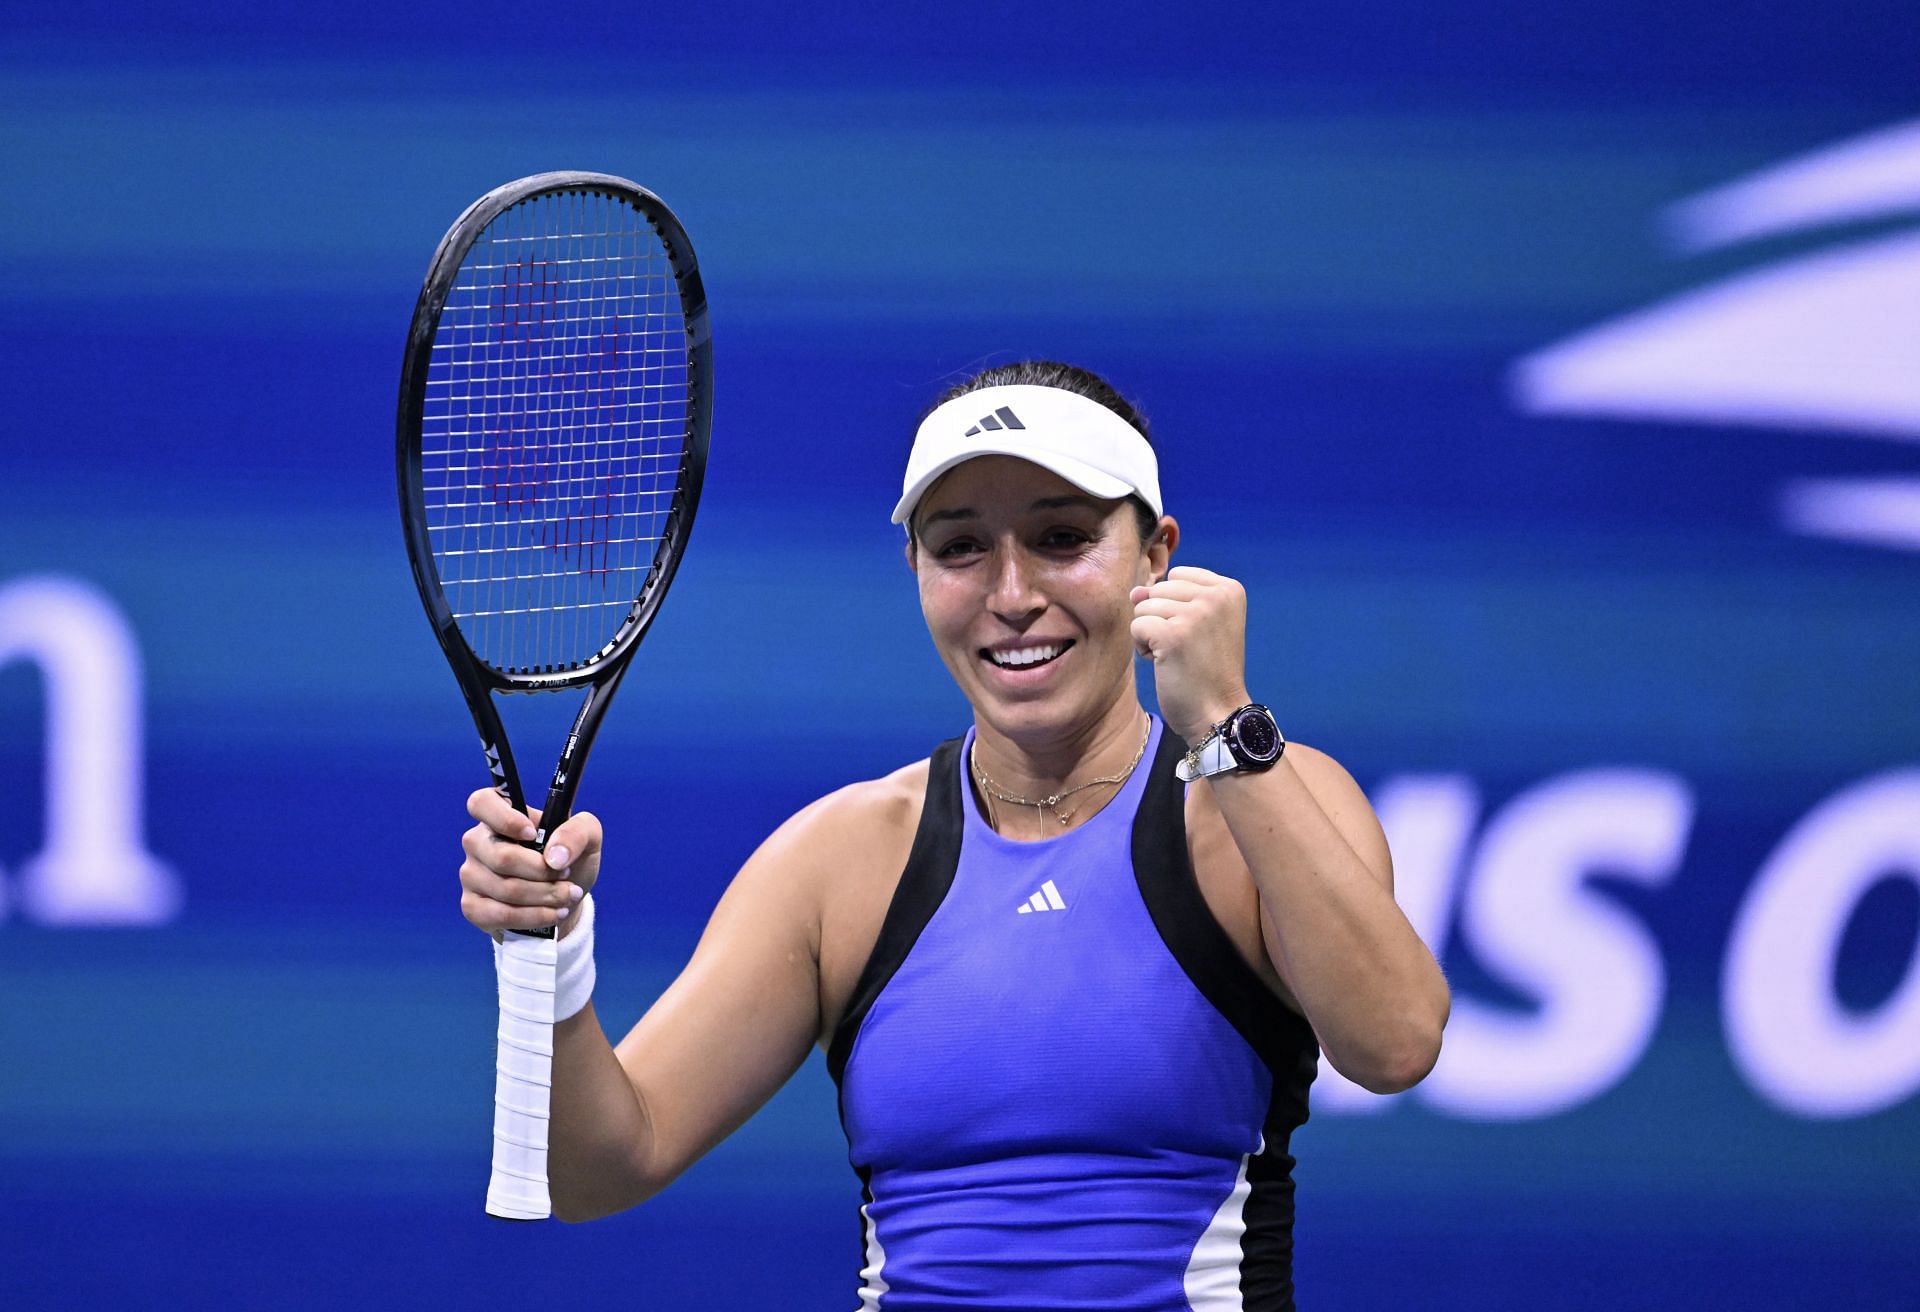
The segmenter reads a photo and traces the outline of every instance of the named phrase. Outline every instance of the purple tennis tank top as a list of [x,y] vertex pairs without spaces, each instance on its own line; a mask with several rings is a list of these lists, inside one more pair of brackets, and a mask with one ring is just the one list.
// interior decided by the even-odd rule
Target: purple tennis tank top
[[1115,799],[1082,826],[1045,842],[1011,842],[985,824],[962,769],[974,735],[945,742],[932,754],[927,797],[910,856],[873,951],[828,1051],[853,1165],[863,1184],[860,1308],[873,1312],[1102,1309],[1106,1312],[1275,1312],[1292,1308],[1292,1132],[1307,1116],[1307,1090],[1319,1054],[1311,1031],[1242,960],[1202,899],[1187,853],[1182,788],[1173,770],[1185,747],[1155,719],[1144,759]]

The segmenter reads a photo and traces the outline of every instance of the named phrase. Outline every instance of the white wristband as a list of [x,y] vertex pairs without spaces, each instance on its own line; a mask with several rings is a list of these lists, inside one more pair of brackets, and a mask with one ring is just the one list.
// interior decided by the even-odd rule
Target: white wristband
[[557,942],[555,1013],[556,1024],[577,1014],[587,1006],[596,981],[596,970],[593,954],[594,932],[594,903],[590,892],[574,909],[575,927]]
[[[597,978],[593,954],[594,900],[589,892],[574,909],[575,928],[556,942],[555,986],[553,1020],[556,1024],[580,1013],[590,999]],[[500,970],[505,949],[497,940],[494,945],[496,972]]]

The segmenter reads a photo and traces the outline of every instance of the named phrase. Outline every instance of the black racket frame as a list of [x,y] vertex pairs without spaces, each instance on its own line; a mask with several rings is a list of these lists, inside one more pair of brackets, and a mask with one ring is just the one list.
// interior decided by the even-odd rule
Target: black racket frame
[[[413,577],[438,641],[458,681],[482,741],[495,787],[517,810],[527,811],[524,790],[493,694],[555,692],[586,686],[590,689],[567,736],[551,779],[538,833],[530,845],[538,851],[568,814],[593,740],[639,640],[649,626],[678,568],[697,508],[707,460],[712,406],[710,333],[706,297],[693,249],[679,220],[656,195],[626,178],[594,172],[561,171],[532,175],[494,189],[471,204],[441,239],[424,281],[407,338],[398,402],[396,454],[401,511]],[[583,664],[516,673],[500,670],[479,658],[461,633],[438,577],[426,521],[420,440],[432,347],[444,306],[468,252],[485,228],[505,210],[537,196],[569,192],[591,192],[626,201],[642,214],[660,237],[678,288],[689,352],[688,418],[683,469],[648,576],[614,637]],[[518,931],[534,937],[551,937],[554,930]]]

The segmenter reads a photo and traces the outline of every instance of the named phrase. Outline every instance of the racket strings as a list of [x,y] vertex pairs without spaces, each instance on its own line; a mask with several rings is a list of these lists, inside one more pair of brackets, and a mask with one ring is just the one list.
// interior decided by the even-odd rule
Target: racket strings
[[446,597],[466,640],[481,661],[509,673],[539,673],[583,666],[613,642],[645,586],[667,532],[686,458],[690,414],[689,348],[672,261],[645,216],[621,198],[571,190],[538,195],[504,210],[474,241],[447,298],[433,343],[421,433],[423,489],[429,536]]

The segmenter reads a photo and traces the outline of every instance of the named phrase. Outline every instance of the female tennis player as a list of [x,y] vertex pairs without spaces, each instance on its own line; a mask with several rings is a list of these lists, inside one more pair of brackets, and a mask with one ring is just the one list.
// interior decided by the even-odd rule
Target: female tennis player
[[[471,795],[462,912],[483,930],[561,925],[549,1174],[556,1213],[575,1221],[623,1210],[655,1194],[758,1109],[819,1044],[826,1051],[864,1201],[863,1309],[1286,1309],[1292,1307],[1292,1130],[1303,1121],[1318,1053],[1366,1089],[1395,1092],[1418,1082],[1436,1061],[1450,998],[1439,968],[1394,902],[1389,848],[1364,794],[1333,757],[1285,737],[1245,680],[1243,588],[1208,569],[1170,566],[1181,532],[1162,505],[1156,459],[1139,414],[1098,377],[1067,365],[1031,362],[983,372],[944,397],[919,426],[896,510],[930,637],[974,713],[967,733],[885,778],[852,784],[809,805],[768,837],[724,893],[686,969],[616,1048],[605,1038],[591,1003],[592,889],[602,862],[601,822],[584,812],[560,825],[542,857],[519,845],[534,827],[489,789]],[[1162,719],[1142,709],[1134,657],[1150,658]]]

